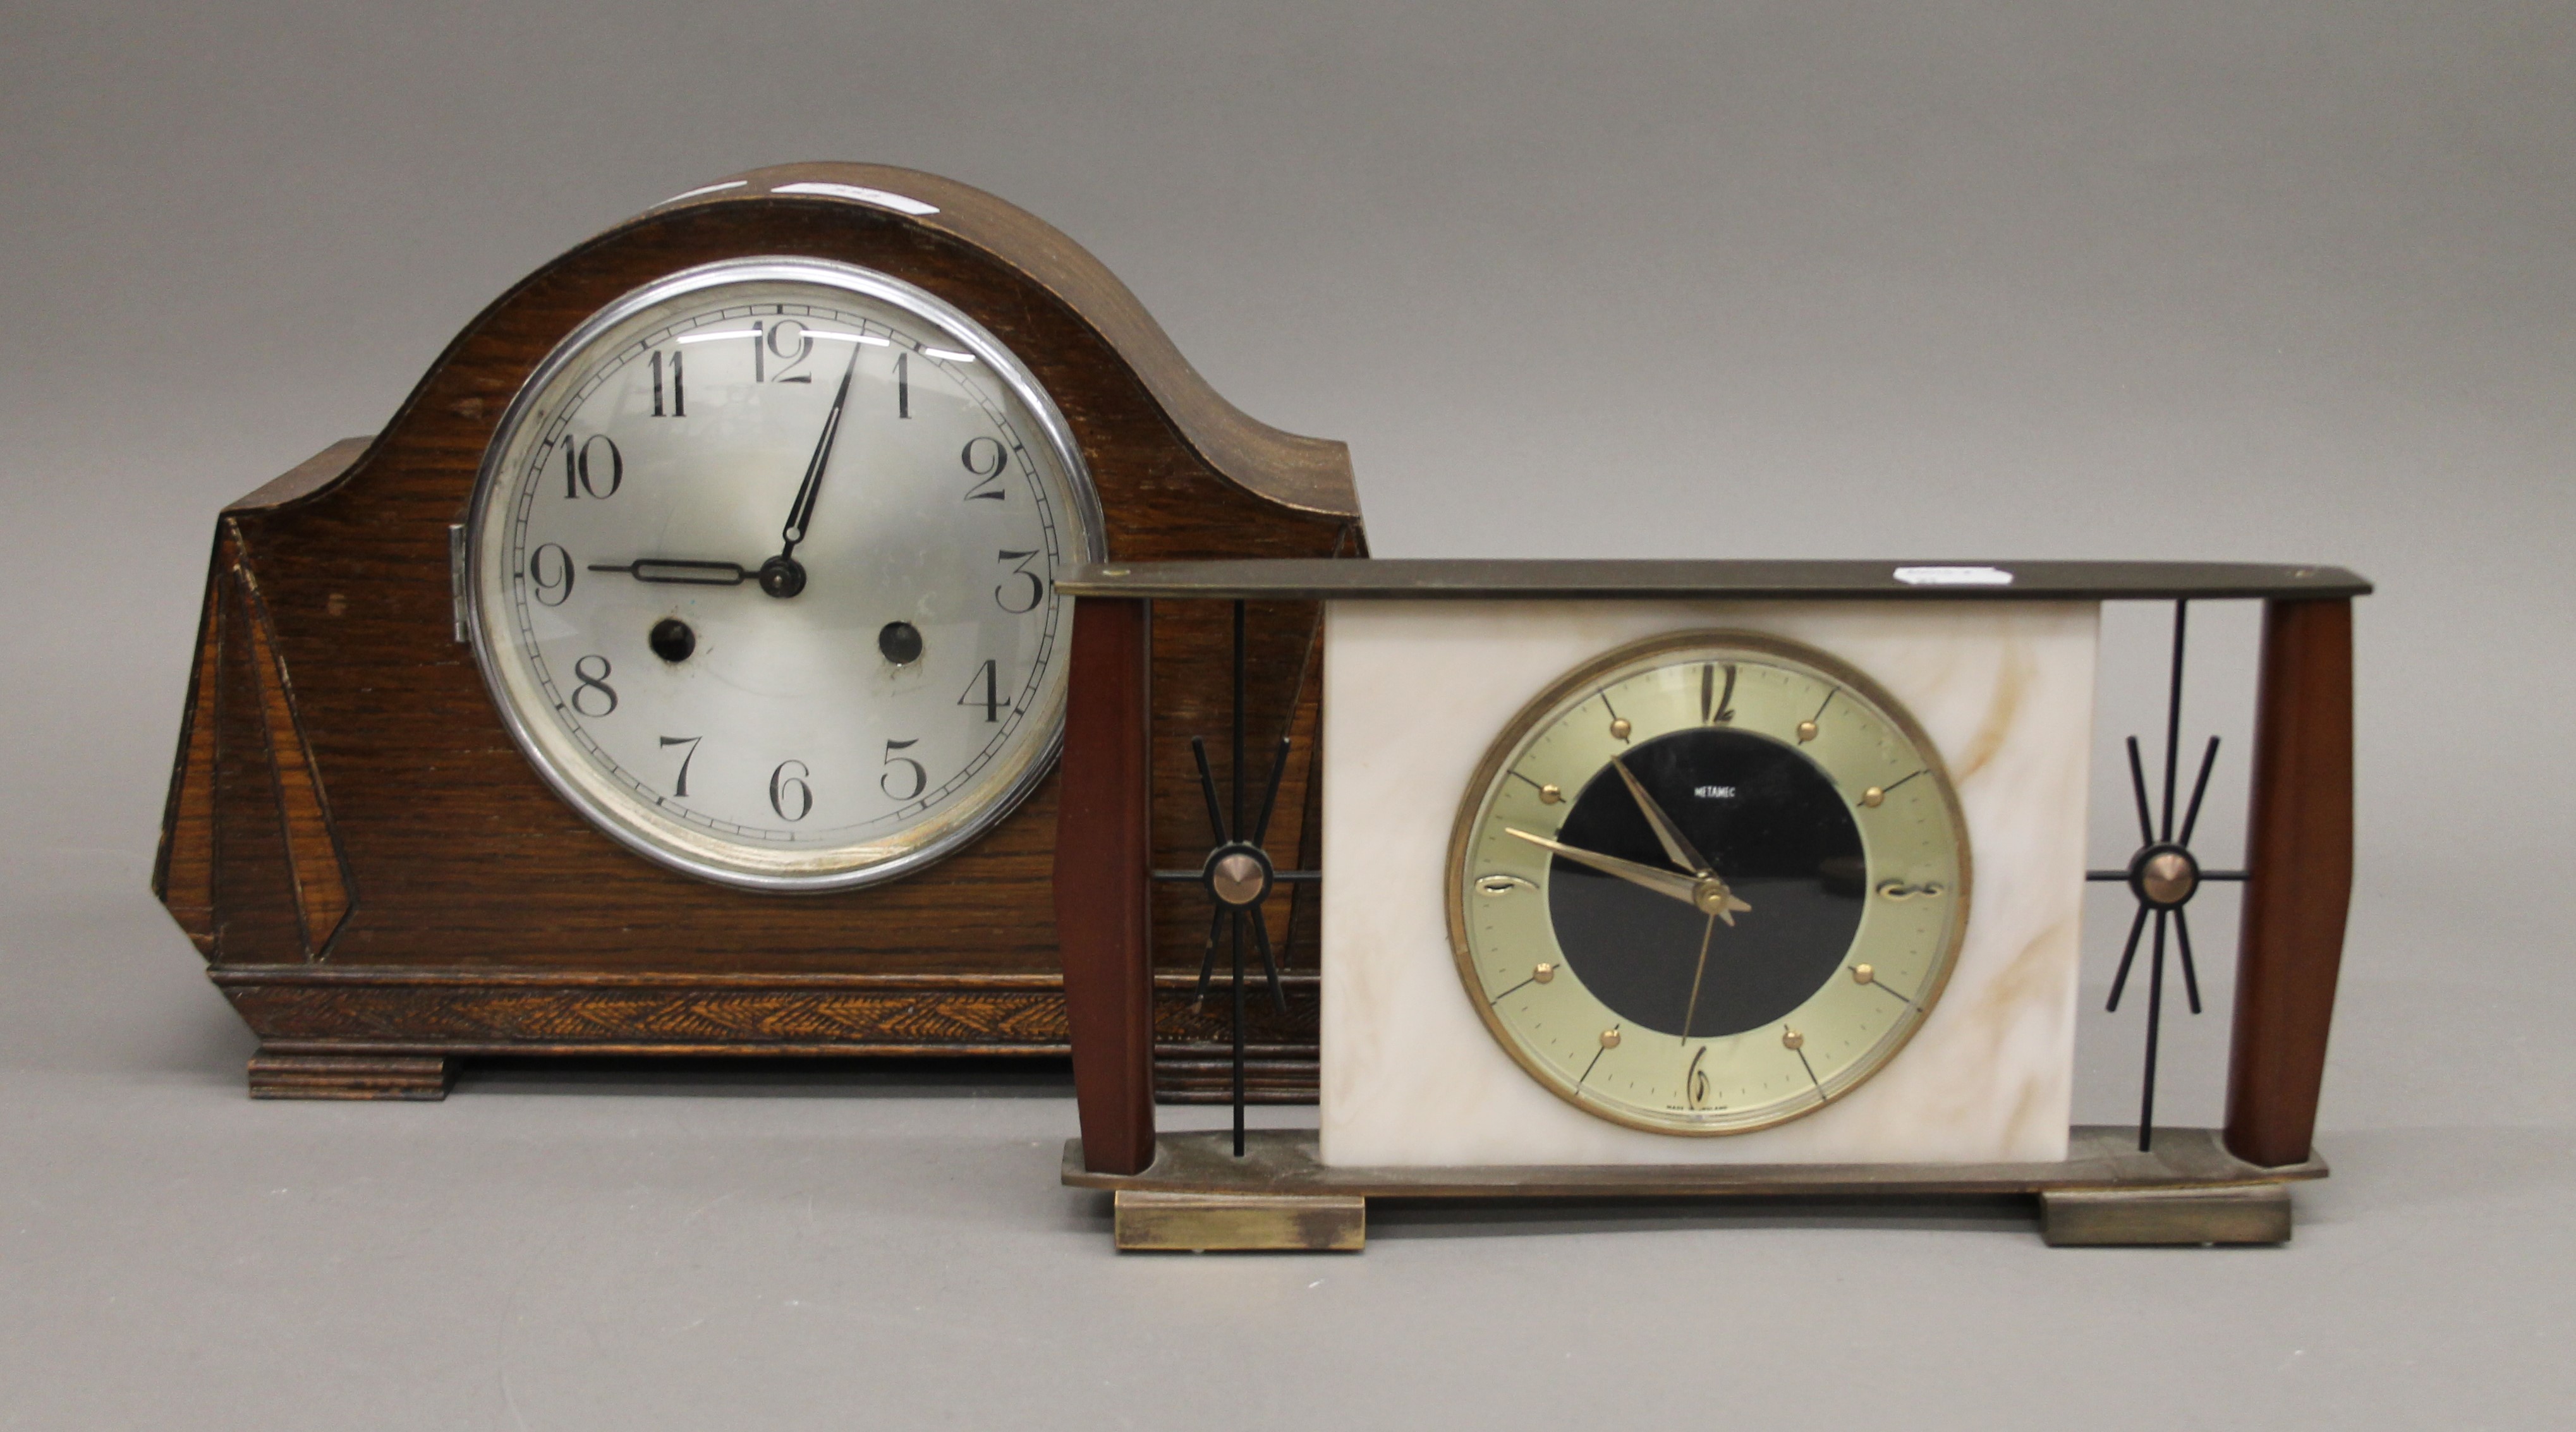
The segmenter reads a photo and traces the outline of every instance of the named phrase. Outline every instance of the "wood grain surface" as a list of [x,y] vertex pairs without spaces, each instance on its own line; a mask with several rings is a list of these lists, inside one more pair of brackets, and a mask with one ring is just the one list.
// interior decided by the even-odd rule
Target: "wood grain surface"
[[2227,1146],[2240,1158],[2264,1166],[2295,1164],[2310,1155],[2349,904],[2353,864],[2353,650],[2351,601],[2273,601],[2266,604],[2252,761],[2252,782],[2225,1127]]
[[[453,625],[447,527],[464,519],[477,468],[502,411],[539,361],[586,316],[653,278],[702,263],[755,254],[854,262],[916,284],[971,315],[1022,359],[1062,408],[1100,492],[1110,557],[1137,561],[1364,554],[1345,448],[1254,423],[1211,392],[1122,285],[1067,237],[998,199],[932,176],[871,165],[801,165],[750,172],[736,185],[662,205],[541,267],[466,325],[378,436],[336,445],[221,514],[153,886],[276,1057],[590,1048],[671,1052],[1064,1051],[1051,872],[1059,794],[1054,776],[981,841],[919,876],[882,887],[809,896],[760,895],[698,881],[637,858],[586,824],[545,787],[511,742]],[[1207,846],[1187,745],[1192,732],[1217,737],[1231,721],[1226,613],[1189,603],[1154,623],[1155,863],[1197,865]],[[1273,847],[1292,852],[1308,839],[1316,681],[1306,668],[1314,606],[1277,601],[1251,614],[1249,724],[1298,734]],[[647,976],[682,1006],[745,974],[821,980],[858,1011],[888,976],[931,982],[910,992],[915,1012],[955,1003],[956,1021],[817,1013],[832,1003],[810,989],[758,1019],[671,1018],[588,977]],[[1312,1090],[1312,998],[1253,1032],[1295,1089]],[[1198,1083],[1195,1050],[1222,1032],[1170,993],[1155,1014],[1174,1042],[1173,1093]],[[1174,887],[1153,896],[1159,943],[1179,969],[1205,916],[1199,891]],[[938,209],[919,216],[829,193],[780,194],[799,183],[896,193]],[[997,1015],[984,977],[1028,979],[1029,1007]],[[543,993],[557,1015],[510,1014]]]

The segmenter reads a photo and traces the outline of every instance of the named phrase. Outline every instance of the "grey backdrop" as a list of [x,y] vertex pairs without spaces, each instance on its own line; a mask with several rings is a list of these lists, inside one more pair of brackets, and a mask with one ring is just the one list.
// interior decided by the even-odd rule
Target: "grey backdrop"
[[[800,1425],[2548,1425],[2567,1410],[2576,1083],[2567,1075],[2571,318],[2576,316],[2576,16],[2567,5],[1159,5],[15,4],[0,12],[0,492],[10,536],[0,698],[0,1427],[742,1427]],[[2382,583],[2361,609],[2361,874],[2321,1142],[2337,1176],[2301,1193],[2298,1241],[2270,1252],[2049,1252],[2018,1214],[1980,1208],[1385,1215],[1360,1259],[1113,1258],[1099,1203],[1053,1186],[1072,1107],[1056,1072],[497,1071],[438,1106],[251,1104],[240,1089],[248,1040],[144,889],[215,509],[337,437],[374,430],[455,330],[525,270],[659,198],[747,166],[803,157],[884,160],[962,177],[1049,217],[1124,276],[1222,392],[1268,422],[1350,441],[1382,555],[1853,555],[2201,557],[2345,562]],[[2154,724],[2162,611],[2112,615],[2102,741]],[[2211,610],[2187,729],[2243,734],[2247,614]],[[2080,1113],[2115,1120],[2134,1107],[2136,1010],[2085,1019]],[[2216,1118],[2225,1003],[2173,1038],[2166,1111]],[[2098,1006],[2118,931],[2109,911],[2090,933],[2087,1001]],[[2095,855],[2121,853],[2118,780],[2104,780]]]

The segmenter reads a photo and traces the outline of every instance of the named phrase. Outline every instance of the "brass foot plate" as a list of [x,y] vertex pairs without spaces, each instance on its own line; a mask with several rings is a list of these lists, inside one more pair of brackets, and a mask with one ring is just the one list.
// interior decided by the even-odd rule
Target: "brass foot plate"
[[2264,1244],[2286,1243],[2292,1237],[2292,1207],[2289,1187],[2278,1183],[2210,1188],[2044,1190],[2040,1192],[2042,1237],[2051,1246]]
[[1120,1251],[1360,1251],[1365,1242],[1365,1198],[1357,1196],[1287,1196],[1250,1193],[1179,1193],[1119,1189],[1114,1196],[1114,1238]]

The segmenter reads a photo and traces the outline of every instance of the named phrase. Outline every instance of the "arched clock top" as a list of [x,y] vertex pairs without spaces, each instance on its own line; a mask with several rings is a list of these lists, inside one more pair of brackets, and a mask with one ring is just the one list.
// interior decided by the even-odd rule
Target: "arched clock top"
[[1285,432],[1253,419],[1214,391],[1125,284],[1082,246],[1035,215],[971,186],[912,169],[855,163],[809,162],[757,169],[688,190],[585,241],[528,276],[484,310],[448,345],[369,452],[353,458],[317,458],[232,505],[233,512],[270,508],[322,495],[364,475],[379,453],[423,420],[436,424],[435,445],[482,441],[541,357],[596,310],[651,279],[694,264],[761,255],[832,259],[887,273],[952,303],[1021,355],[1063,407],[1114,511],[1125,487],[1212,479],[1274,508],[1356,528],[1361,515],[1346,443]]

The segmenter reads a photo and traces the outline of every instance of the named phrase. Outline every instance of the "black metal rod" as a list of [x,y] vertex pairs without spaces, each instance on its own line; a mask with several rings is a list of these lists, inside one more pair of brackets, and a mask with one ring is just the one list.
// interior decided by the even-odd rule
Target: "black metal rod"
[[1266,920],[1256,907],[1247,914],[1263,966],[1266,980],[1276,1012],[1284,1017],[1288,1011],[1280,974],[1267,933]]
[[2188,846],[2191,839],[2214,766],[2214,762],[2220,745],[2220,738],[2214,735],[2209,738],[2189,802],[2178,840],[2180,844]]
[[[1238,598],[1232,605],[1232,728],[1230,781],[1232,800],[1232,820],[1228,830],[1239,833],[1245,828],[1246,692],[1247,685],[1246,602]],[[1246,1099],[1245,1066],[1246,1015],[1243,923],[1250,915],[1238,908],[1231,928],[1233,1151],[1239,1159],[1245,1154],[1245,1121]]]
[[2151,1148],[2160,1026],[2161,996],[2165,962],[2165,912],[2158,910],[2153,939],[2144,1072],[2138,1149],[2147,1153]]
[[[1155,869],[1149,878],[1159,882],[1176,883],[1198,883],[1204,880],[1204,871],[1196,869]],[[1311,870],[1273,871],[1272,879],[1275,883],[1290,884],[1319,883],[1323,872]]]
[[2116,1012],[2123,994],[2134,956],[2139,944],[2142,930],[2149,913],[2149,907],[2141,902],[2129,931],[2106,1008],[2106,1012]]
[[2163,775],[2163,798],[2161,810],[2161,839],[2171,840],[2174,827],[2180,716],[2183,696],[2185,641],[2188,600],[2176,599],[2174,631]]
[[1233,1152],[1238,1159],[1245,1155],[1246,1067],[1246,1011],[1243,948],[1243,913],[1238,909],[1231,933],[1232,959],[1232,1054]]
[[2186,911],[2177,907],[2172,913],[2175,933],[2190,1011],[2195,1016],[2202,1013],[2202,1002],[2197,982],[2195,964],[2188,929]]
[[1202,1007],[1212,979],[1215,956],[1229,908],[1221,903],[1216,903],[1205,945],[1201,969],[1197,978],[1194,1000],[1194,1008]]
[[1232,820],[1227,830],[1240,832],[1244,827],[1244,789],[1243,778],[1246,755],[1246,603],[1238,598],[1232,605],[1232,741],[1230,781],[1232,797]]
[[2141,827],[2141,844],[2155,844],[2152,812],[2148,797],[2138,743],[2135,736],[2125,739],[2136,807]]
[[1203,739],[1194,735],[1191,739],[1191,747],[1198,773],[1214,842],[1222,845],[1230,839],[1227,825],[1221,807],[1221,799],[1205,752]]
[[1277,743],[1262,805],[1250,837],[1251,844],[1265,846],[1268,827],[1272,818],[1291,750],[1291,739],[1284,734]]

